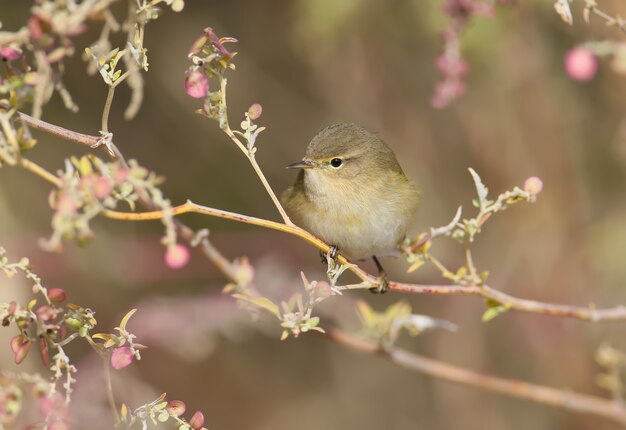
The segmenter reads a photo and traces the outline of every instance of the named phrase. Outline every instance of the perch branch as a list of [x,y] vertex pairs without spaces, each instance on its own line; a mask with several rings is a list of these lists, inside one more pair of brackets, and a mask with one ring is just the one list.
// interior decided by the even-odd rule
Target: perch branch
[[[593,306],[583,307],[547,303],[515,297],[485,285],[476,286],[442,285],[426,285],[394,282],[389,283],[389,289],[399,292],[415,294],[462,295],[472,295],[491,300],[518,311],[554,316],[575,318],[590,321],[626,321],[626,306],[621,305],[613,308],[597,309]],[[213,208],[188,201],[172,209],[172,214],[197,213],[255,225],[284,232],[301,238],[324,252],[328,252],[330,246],[309,232],[293,224],[282,223]],[[27,124],[35,128],[77,143],[91,146],[100,138],[76,133],[20,113],[20,118]],[[133,213],[105,210],[102,214],[112,219],[141,221],[146,220],[158,220],[165,216],[163,211],[154,211]],[[349,269],[363,281],[371,285],[376,285],[380,280],[352,263]],[[213,247],[209,252],[204,248],[205,255],[214,261],[218,260],[220,269],[226,270],[225,260],[215,259],[219,252]],[[42,173],[44,169],[29,162],[31,171],[56,184],[52,179],[55,175]],[[194,235],[191,229],[185,230],[181,223],[177,223],[178,228],[186,231],[185,236],[187,240]],[[340,264],[350,263],[344,256],[338,255],[337,259]],[[124,161],[116,147],[116,157]]]

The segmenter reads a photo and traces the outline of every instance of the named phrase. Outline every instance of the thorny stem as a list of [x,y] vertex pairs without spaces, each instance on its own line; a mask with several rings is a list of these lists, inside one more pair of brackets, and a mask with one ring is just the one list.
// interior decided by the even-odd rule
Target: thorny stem
[[[290,226],[294,226],[271,187],[257,162],[253,151],[247,149],[247,148],[235,134],[230,127],[226,109],[224,109],[222,113],[223,117],[222,129],[246,156],[247,157],[256,173],[283,219],[284,223]],[[223,75],[220,79],[221,105],[225,107],[226,105],[226,92],[227,80]]]

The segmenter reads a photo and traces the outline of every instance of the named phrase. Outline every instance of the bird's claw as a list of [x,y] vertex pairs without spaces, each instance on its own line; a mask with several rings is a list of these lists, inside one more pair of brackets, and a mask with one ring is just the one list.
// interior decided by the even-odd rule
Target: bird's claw
[[320,250],[320,256],[322,263],[326,264],[327,263],[331,260],[335,263],[338,253],[338,249],[335,245],[331,245],[327,253],[324,253],[324,252]]
[[374,294],[385,294],[389,289],[389,282],[385,273],[384,272],[379,275],[377,284],[369,289],[370,292]]

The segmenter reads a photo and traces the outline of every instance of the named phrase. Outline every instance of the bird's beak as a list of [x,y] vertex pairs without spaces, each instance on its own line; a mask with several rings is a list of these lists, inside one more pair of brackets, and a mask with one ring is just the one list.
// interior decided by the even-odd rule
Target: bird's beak
[[306,160],[301,160],[301,161],[287,165],[286,168],[291,169],[309,169],[315,167],[315,165],[312,161]]

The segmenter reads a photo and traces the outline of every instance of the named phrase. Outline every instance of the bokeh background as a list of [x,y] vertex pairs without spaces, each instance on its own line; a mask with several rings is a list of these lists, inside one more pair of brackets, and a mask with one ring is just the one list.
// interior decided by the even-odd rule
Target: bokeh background
[[[448,223],[459,204],[469,212],[475,189],[466,168],[474,167],[494,194],[505,190],[536,174],[544,180],[544,191],[534,205],[519,205],[491,219],[475,244],[475,261],[481,270],[490,270],[490,285],[517,296],[559,303],[610,306],[626,303],[626,196],[625,80],[604,63],[593,82],[581,85],[568,79],[562,67],[564,52],[582,41],[623,36],[600,22],[582,23],[582,2],[574,2],[575,22],[570,28],[559,19],[549,1],[529,1],[496,9],[496,17],[475,19],[463,35],[463,50],[471,64],[467,94],[449,109],[435,110],[428,103],[438,76],[433,62],[441,48],[440,32],[447,24],[439,1],[397,0],[188,1],[182,13],[167,12],[146,28],[150,71],[145,75],[146,97],[138,117],[129,124],[122,115],[130,93],[123,87],[114,103],[110,127],[124,155],[167,177],[163,190],[174,204],[190,199],[206,205],[277,220],[278,215],[244,157],[215,124],[193,113],[199,104],[182,90],[188,48],[208,25],[220,35],[238,37],[237,70],[229,75],[229,109],[232,123],[255,101],[264,105],[260,123],[268,128],[259,138],[258,160],[276,191],[289,187],[295,176],[283,166],[300,159],[310,138],[322,127],[336,121],[354,121],[379,134],[394,149],[408,176],[423,188],[423,202],[414,223],[413,233]],[[27,255],[47,286],[67,289],[71,301],[96,309],[100,332],[114,327],[129,308],[140,308],[129,326],[149,348],[140,362],[114,374],[119,399],[135,407],[164,392],[187,403],[189,410],[202,409],[209,429],[578,429],[612,429],[618,426],[598,418],[573,414],[408,372],[380,359],[348,351],[312,335],[280,342],[280,329],[271,318],[256,324],[220,291],[227,281],[202,255],[193,253],[190,265],[178,272],[164,267],[160,222],[129,223],[100,219],[93,222],[97,239],[84,249],[68,243],[61,255],[40,251],[37,240],[50,233],[49,185],[24,171],[0,168],[0,243],[14,260]],[[479,320],[486,305],[478,298],[354,294],[330,300],[319,307],[323,325],[357,329],[354,300],[365,299],[378,310],[402,298],[417,312],[453,321],[462,328],[456,333],[432,332],[400,342],[405,348],[445,361],[492,374],[605,396],[593,381],[601,369],[594,361],[595,350],[605,341],[626,350],[624,324],[586,322],[510,312],[486,324]],[[242,224],[199,216],[183,217],[192,226],[210,228],[212,241],[230,258],[247,255],[256,269],[256,287],[274,297],[286,297],[301,288],[300,269],[311,279],[324,279],[317,251],[296,238]],[[107,89],[98,76],[87,76],[79,55],[67,62],[67,85],[80,107],[78,115],[65,110],[57,96],[44,110],[44,120],[86,133],[96,134]],[[77,428],[111,428],[98,356],[74,342],[70,350],[78,368],[74,413]],[[69,155],[85,153],[83,148],[39,133],[40,141],[30,157],[55,172]],[[0,1],[0,18],[6,31],[18,29],[28,18],[30,1]],[[444,282],[428,267],[408,276],[403,260],[384,261],[392,278],[424,283]],[[0,299],[28,300],[27,283],[0,278]],[[441,240],[433,251],[447,264],[456,268],[463,263],[458,245]],[[0,367],[15,370],[7,341],[14,332],[0,331]],[[612,13],[626,13],[622,1],[604,0],[601,6]],[[96,28],[77,39],[78,52],[98,37]],[[36,371],[40,362],[34,353],[21,368]]]

